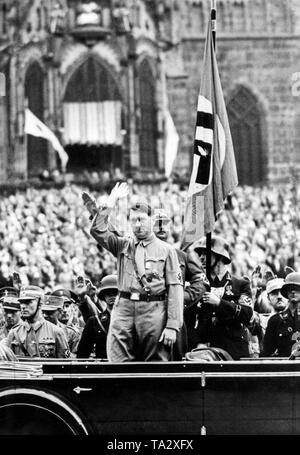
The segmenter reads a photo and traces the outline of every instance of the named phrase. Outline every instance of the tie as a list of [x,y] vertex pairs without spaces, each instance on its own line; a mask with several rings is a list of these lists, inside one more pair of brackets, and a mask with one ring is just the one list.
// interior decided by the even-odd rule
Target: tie
[[297,308],[294,313],[294,329],[295,333],[297,330],[299,333],[300,329],[300,322]]
[[145,250],[142,242],[139,242],[137,246],[136,245],[135,255],[135,259],[137,271],[140,278],[142,279],[142,278],[145,274]]
[[35,332],[33,327],[31,325],[31,328],[27,335],[27,340],[26,342],[27,346],[27,350],[30,356],[38,356],[37,341]]

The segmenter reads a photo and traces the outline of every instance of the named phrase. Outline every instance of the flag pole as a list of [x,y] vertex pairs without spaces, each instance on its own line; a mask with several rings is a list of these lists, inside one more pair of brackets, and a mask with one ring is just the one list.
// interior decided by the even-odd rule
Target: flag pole
[[[206,235],[206,274],[209,281],[211,281],[211,232],[207,234]],[[210,17],[212,29],[212,39],[214,50],[216,46],[216,0],[211,0],[211,15]]]

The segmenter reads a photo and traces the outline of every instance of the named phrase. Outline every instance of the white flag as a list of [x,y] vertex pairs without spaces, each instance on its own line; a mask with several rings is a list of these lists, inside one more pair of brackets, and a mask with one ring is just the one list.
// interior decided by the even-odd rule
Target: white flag
[[65,171],[67,162],[68,162],[69,158],[66,152],[60,143],[58,139],[54,133],[42,122],[27,108],[25,110],[25,125],[24,130],[26,134],[29,134],[34,136],[41,137],[50,141],[53,147],[57,152],[60,158],[62,166],[62,170]]
[[166,110],[165,115],[165,134],[166,132],[165,141],[165,174],[167,178],[171,175],[174,162],[176,158],[178,149],[179,137],[171,115],[169,111],[170,110]]

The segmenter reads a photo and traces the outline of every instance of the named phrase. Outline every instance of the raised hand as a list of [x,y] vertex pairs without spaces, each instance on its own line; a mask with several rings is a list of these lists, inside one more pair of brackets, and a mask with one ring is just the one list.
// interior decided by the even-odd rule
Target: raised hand
[[106,202],[107,207],[112,208],[114,207],[117,201],[118,200],[127,197],[129,193],[128,184],[125,182],[119,183],[121,182],[117,182],[115,186],[113,188]]
[[19,290],[20,290],[22,285],[20,276],[18,272],[14,271],[12,275],[13,287]]
[[89,212],[92,217],[94,217],[96,214],[98,210],[95,199],[86,192],[83,192],[82,195],[82,199],[84,203],[85,206]]
[[284,271],[286,276],[287,275],[290,273],[294,272],[296,271],[292,268],[288,266],[285,266]]

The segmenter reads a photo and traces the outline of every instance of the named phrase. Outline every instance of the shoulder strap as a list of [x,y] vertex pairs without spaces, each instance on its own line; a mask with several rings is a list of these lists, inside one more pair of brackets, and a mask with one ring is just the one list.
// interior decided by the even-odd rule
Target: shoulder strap
[[95,317],[100,327],[103,331],[106,335],[108,333],[101,321],[98,315],[95,315]]
[[149,294],[150,293],[150,289],[144,284],[143,279],[139,274],[135,260],[135,251],[137,250],[134,250],[133,264],[136,275],[141,286],[145,292],[145,293]]

